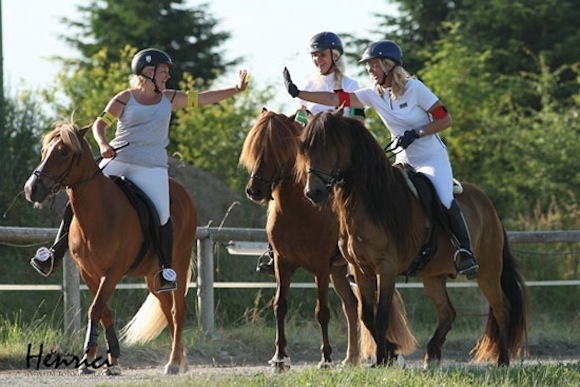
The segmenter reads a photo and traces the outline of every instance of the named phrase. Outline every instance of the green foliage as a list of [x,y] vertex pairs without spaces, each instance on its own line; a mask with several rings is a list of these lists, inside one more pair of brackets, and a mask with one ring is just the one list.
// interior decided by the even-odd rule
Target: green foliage
[[[185,161],[213,174],[223,180],[236,192],[244,192],[244,187],[247,180],[247,174],[236,167],[244,139],[259,115],[261,110],[273,96],[273,89],[257,90],[251,86],[248,90],[230,99],[222,101],[217,104],[178,111],[170,131],[170,137],[171,143],[169,147],[170,154],[177,154]],[[186,75],[185,81],[182,85],[183,90],[196,89],[196,85],[193,79]]]
[[[458,26],[450,26],[448,37],[435,44],[437,54],[431,57],[421,75],[426,84],[435,91],[449,109],[454,120],[453,129],[442,134],[447,143],[455,175],[461,180],[474,182],[483,188],[492,198],[502,216],[513,221],[520,216],[530,219],[533,215],[532,211],[538,202],[542,210],[547,210],[554,199],[559,205],[567,206],[577,202],[576,192],[580,189],[580,160],[572,156],[580,152],[580,147],[575,139],[580,130],[577,117],[579,113],[577,101],[580,96],[578,65],[565,65],[553,72],[543,55],[537,56],[530,55],[535,61],[537,70],[516,75],[497,76],[489,72],[490,53],[486,51],[476,55],[471,55]],[[577,73],[577,79],[566,84],[575,83],[576,92],[571,100],[560,100],[556,98],[558,90],[562,87],[561,75],[566,72]],[[541,101],[537,106],[521,105],[524,100]]]
[[[201,4],[194,8],[188,8],[182,0],[161,0],[152,2],[136,0],[91,0],[90,4],[78,6],[80,20],[73,20],[63,17],[62,22],[68,25],[71,34],[62,38],[81,53],[81,59],[78,65],[92,67],[91,59],[104,48],[108,49],[110,63],[116,63],[125,60],[124,56],[119,54],[127,45],[141,49],[148,47],[154,47],[162,49],[168,53],[176,65],[172,72],[172,78],[167,85],[174,89],[182,78],[183,73],[187,72],[207,81],[215,79],[229,67],[238,63],[238,59],[225,63],[218,48],[230,37],[230,33],[216,30],[217,21],[205,12],[205,5]],[[98,64],[107,72],[108,67],[106,62]]]
[[32,217],[32,206],[25,202],[22,197],[16,196],[23,191],[24,184],[39,161],[40,136],[43,131],[49,128],[50,124],[43,110],[43,106],[37,96],[31,91],[24,91],[18,96],[5,99],[3,120],[0,124],[0,180],[0,201],[4,207],[0,209],[4,216],[0,219],[0,224],[16,226],[28,224]]

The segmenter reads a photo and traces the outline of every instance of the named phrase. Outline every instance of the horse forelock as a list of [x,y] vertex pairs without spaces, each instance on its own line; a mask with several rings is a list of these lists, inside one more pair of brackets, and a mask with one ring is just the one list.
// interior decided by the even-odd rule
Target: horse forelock
[[299,138],[301,129],[299,125],[284,115],[268,111],[261,115],[248,134],[244,143],[240,158],[240,164],[250,171],[260,162],[270,165],[275,165],[277,169],[293,164],[298,148]]
[[72,149],[76,153],[80,153],[82,150],[82,143],[79,134],[79,129],[74,123],[66,121],[58,121],[53,124],[53,130],[47,133],[44,137],[42,145],[43,149],[47,149],[54,142],[59,140]]

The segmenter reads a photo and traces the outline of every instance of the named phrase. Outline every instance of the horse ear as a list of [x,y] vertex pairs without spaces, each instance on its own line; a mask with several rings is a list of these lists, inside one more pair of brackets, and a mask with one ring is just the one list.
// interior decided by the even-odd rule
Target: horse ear
[[79,130],[80,137],[83,138],[91,127],[92,125],[88,124],[90,125],[86,125]]
[[261,112],[262,114],[268,112],[268,109],[265,107],[263,107]]

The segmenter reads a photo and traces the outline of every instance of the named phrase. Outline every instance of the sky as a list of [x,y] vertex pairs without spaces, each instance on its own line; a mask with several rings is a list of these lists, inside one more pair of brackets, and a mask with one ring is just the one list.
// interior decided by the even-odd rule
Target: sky
[[[231,32],[231,37],[222,48],[225,60],[241,57],[244,61],[218,79],[214,87],[223,87],[235,84],[239,68],[247,68],[251,74],[251,85],[262,87],[280,84],[280,89],[271,108],[287,114],[294,112],[298,104],[287,95],[283,85],[282,70],[286,65],[290,70],[294,81],[300,88],[315,71],[306,48],[311,37],[320,31],[331,31],[337,33],[350,33],[362,38],[371,39],[375,37],[372,33],[380,19],[373,15],[392,13],[396,8],[385,0],[218,0],[203,1],[187,0],[184,5],[191,8],[206,4],[206,13],[218,21],[216,30]],[[5,91],[12,96],[23,86],[33,90],[50,85],[60,67],[47,59],[53,55],[73,58],[78,54],[61,40],[59,35],[67,35],[66,27],[59,22],[63,16],[75,20],[77,6],[87,2],[82,0],[0,0],[2,8],[2,28],[4,59],[4,79]],[[362,84],[368,84],[368,80],[356,76],[358,69],[348,70],[358,64],[347,63],[346,74],[357,78]]]

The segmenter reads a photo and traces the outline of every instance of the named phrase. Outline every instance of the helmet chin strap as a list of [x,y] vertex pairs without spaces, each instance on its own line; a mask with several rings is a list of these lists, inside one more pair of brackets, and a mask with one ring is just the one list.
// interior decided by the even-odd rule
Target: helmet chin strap
[[154,90],[156,93],[160,93],[161,92],[159,88],[156,83],[156,76],[155,78],[156,71],[158,66],[156,65],[154,69],[154,73],[152,77],[149,77],[143,74],[142,74],[145,78],[151,80],[154,86]]
[[[331,48],[330,50],[331,58],[332,62],[331,65],[327,71],[321,74],[325,76],[331,73],[331,71],[336,65],[336,63],[333,56],[333,52]],[[341,57],[339,55],[339,58],[337,60]]]
[[381,86],[384,85],[388,77],[389,73],[387,72],[383,72],[383,76],[381,81],[380,84]]
[[333,58],[331,65],[327,71],[321,74],[325,76],[331,73],[331,71],[335,66],[335,62]]

